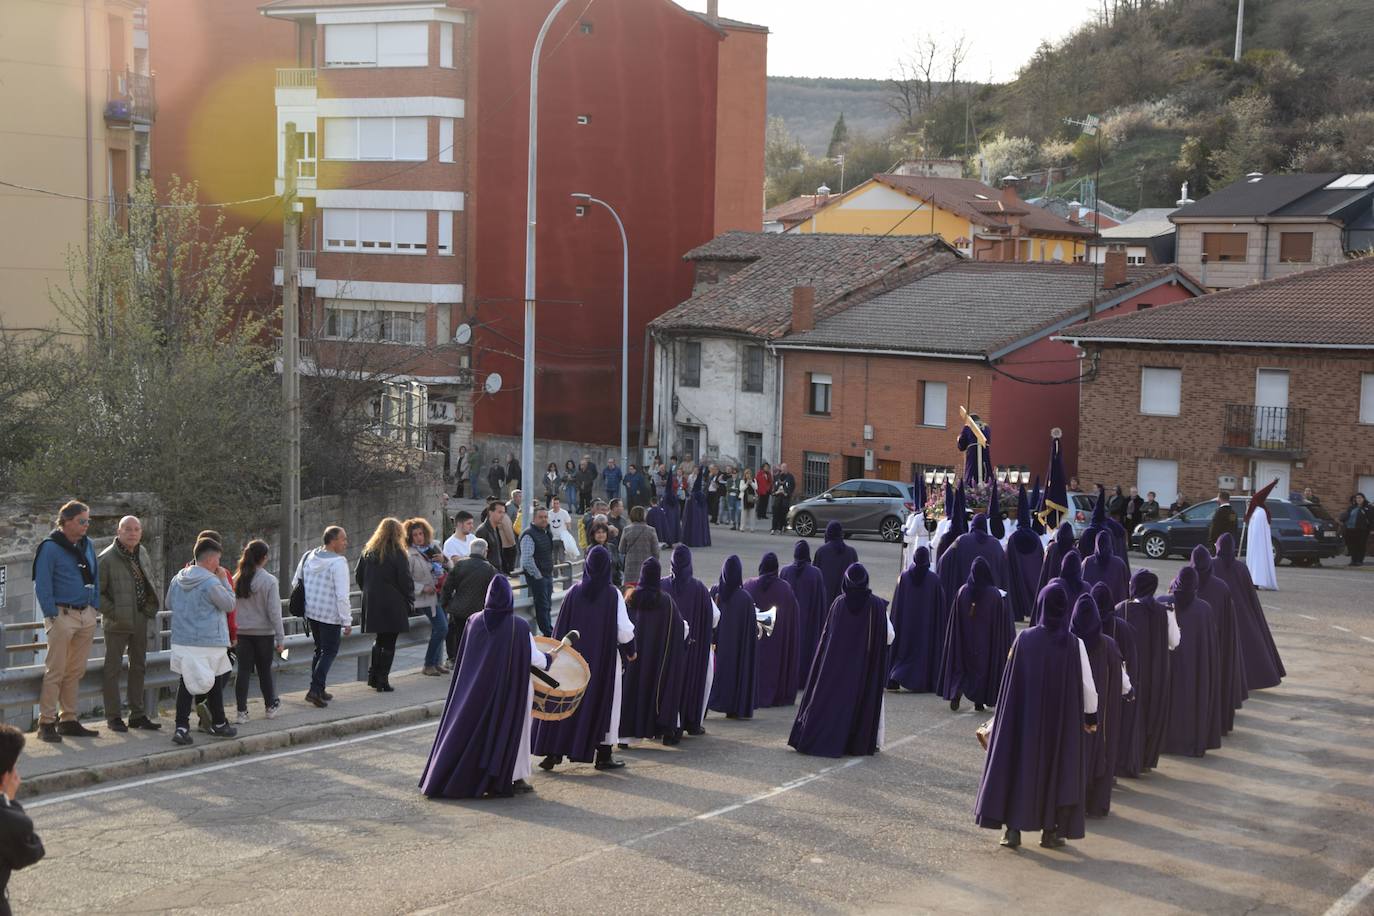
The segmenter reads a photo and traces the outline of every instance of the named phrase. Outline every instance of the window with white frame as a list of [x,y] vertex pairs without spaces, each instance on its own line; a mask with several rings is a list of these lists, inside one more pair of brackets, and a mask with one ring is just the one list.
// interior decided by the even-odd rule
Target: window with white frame
[[920,425],[944,428],[947,424],[947,383],[926,381],[922,383],[922,415],[920,421]]
[[438,161],[445,163],[454,163],[454,118],[439,118]]
[[454,68],[454,28],[452,23],[440,23],[440,68]]
[[344,299],[326,299],[325,304],[325,336],[332,338],[422,345],[426,343],[426,306],[418,304]]
[[436,248],[437,254],[444,256],[453,255],[453,233],[455,217],[455,211],[438,211],[437,243]]
[[329,24],[325,25],[325,67],[330,68],[373,67],[422,67],[428,65],[428,24],[424,22],[392,22],[388,23],[349,23]]
[[414,254],[424,254],[428,252],[427,233],[427,211],[397,210],[363,210],[330,208],[324,210],[324,251]]
[[1179,416],[1181,401],[1181,369],[1143,367],[1141,377],[1140,414],[1166,416]]
[[325,118],[325,159],[336,160],[420,161],[427,158],[427,117],[380,118]]
[[1374,424],[1374,373],[1363,373],[1361,377],[1361,386],[1359,416],[1359,423],[1364,424]]
[[809,414],[827,416],[831,414],[831,400],[832,378],[829,374],[819,373],[809,373],[809,397],[808,402]]
[[1142,497],[1151,492],[1155,492],[1157,501],[1166,507],[1178,497],[1178,462],[1174,460],[1143,458],[1137,458],[1137,488]]

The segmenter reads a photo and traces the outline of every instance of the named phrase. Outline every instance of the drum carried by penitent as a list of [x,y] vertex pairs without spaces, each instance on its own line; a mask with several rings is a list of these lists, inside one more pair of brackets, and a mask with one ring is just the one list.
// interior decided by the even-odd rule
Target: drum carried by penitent
[[583,656],[570,646],[559,648],[562,644],[559,640],[536,635],[535,643],[542,652],[551,653],[558,649],[546,674],[559,683],[556,687],[531,674],[534,693],[532,715],[537,719],[548,721],[558,721],[572,716],[579,706],[590,680],[590,668]]

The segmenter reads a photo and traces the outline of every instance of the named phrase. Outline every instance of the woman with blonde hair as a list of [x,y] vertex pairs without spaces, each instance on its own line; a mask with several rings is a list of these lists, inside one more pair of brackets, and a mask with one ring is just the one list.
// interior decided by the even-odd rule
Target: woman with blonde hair
[[425,676],[440,676],[449,670],[443,662],[448,626],[447,615],[438,608],[438,593],[449,564],[433,540],[433,528],[424,517],[414,517],[403,523],[406,537],[408,567],[413,583],[414,607],[430,620],[430,637],[422,672]]
[[400,521],[392,516],[382,520],[365,546],[355,568],[355,580],[362,594],[363,632],[376,634],[367,683],[378,691],[390,692],[389,673],[394,659],[396,642],[399,634],[409,629],[409,618],[414,607],[416,592],[408,561],[405,532]]

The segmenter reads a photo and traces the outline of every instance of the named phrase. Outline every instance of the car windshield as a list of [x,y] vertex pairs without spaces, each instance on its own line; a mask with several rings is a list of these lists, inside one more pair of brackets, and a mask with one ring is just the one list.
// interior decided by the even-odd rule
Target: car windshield
[[834,498],[852,498],[860,495],[861,481],[853,480],[841,483],[829,491],[830,495]]
[[890,484],[876,481],[864,481],[861,485],[861,495],[867,497],[892,498],[900,498],[902,493],[894,486]]
[[1187,521],[1201,521],[1210,520],[1216,513],[1218,505],[1215,501],[1211,501],[1190,507],[1182,512],[1179,517]]

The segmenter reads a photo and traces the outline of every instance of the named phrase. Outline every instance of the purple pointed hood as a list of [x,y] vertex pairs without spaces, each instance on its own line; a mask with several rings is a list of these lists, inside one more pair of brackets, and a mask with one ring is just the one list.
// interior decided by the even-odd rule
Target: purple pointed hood
[[1072,549],[1064,553],[1061,559],[1059,578],[1075,583],[1082,583],[1082,561],[1077,550]]
[[758,581],[761,587],[768,588],[778,579],[779,569],[779,560],[776,554],[770,551],[764,554],[758,566]]
[[1196,545],[1191,553],[1190,566],[1196,570],[1199,589],[1206,587],[1212,576],[1213,570],[1213,558],[1205,545]]
[[869,587],[869,576],[864,566],[860,563],[853,563],[846,569],[841,585],[841,589],[846,609],[852,613],[858,613],[867,607],[871,591]]
[[824,533],[824,543],[830,543],[843,541],[843,526],[837,521],[831,521],[828,524]]
[[742,564],[739,556],[731,554],[723,563],[717,586],[716,602],[718,606],[729,599],[743,584]]
[[1130,584],[1130,596],[1134,599],[1144,599],[1153,597],[1157,591],[1159,582],[1157,575],[1147,568],[1142,567],[1133,573]]
[[691,550],[685,545],[679,544],[673,551],[671,558],[671,571],[674,579],[686,579],[693,577],[693,566]]
[[1067,633],[1069,615],[1068,598],[1062,587],[1055,583],[1051,583],[1041,590],[1036,600],[1036,611],[1035,618],[1040,626],[1053,632]]
[[799,539],[794,546],[794,563],[800,566],[809,565],[812,561],[811,553],[808,542],[804,539]]
[[1017,507],[1017,528],[1032,528],[1032,523],[1030,505],[1025,485],[1021,484],[1019,488]]
[[1079,596],[1074,605],[1070,626],[1070,632],[1081,640],[1087,649],[1091,650],[1096,647],[1101,635],[1101,620],[1097,604],[1091,595],[1085,594]]
[[500,625],[501,621],[514,610],[514,597],[509,580],[504,576],[498,575],[492,579],[487,591],[484,606],[483,620],[489,632]]
[[660,562],[657,558],[650,556],[643,561],[639,576],[636,594],[643,593],[647,595],[655,595],[661,591],[661,576],[662,572]]
[[1177,574],[1170,589],[1173,595],[1175,609],[1179,611],[1186,611],[1196,598],[1198,589],[1198,573],[1192,566],[1185,566]]
[[603,545],[597,545],[588,552],[584,566],[583,576],[581,582],[588,598],[595,598],[605,588],[611,585],[613,570],[613,564],[609,553]]
[[1090,594],[1097,606],[1100,619],[1104,621],[1115,615],[1115,603],[1110,588],[1100,582],[1093,585]]

